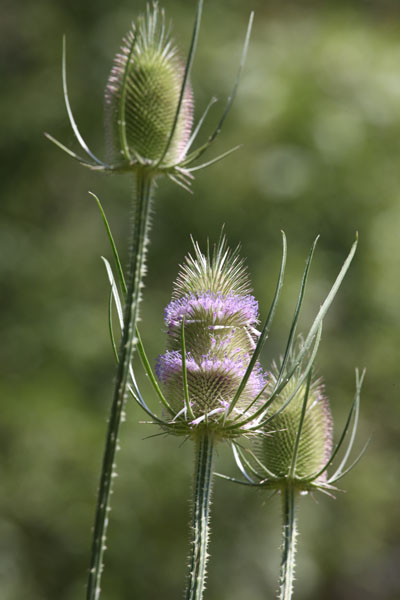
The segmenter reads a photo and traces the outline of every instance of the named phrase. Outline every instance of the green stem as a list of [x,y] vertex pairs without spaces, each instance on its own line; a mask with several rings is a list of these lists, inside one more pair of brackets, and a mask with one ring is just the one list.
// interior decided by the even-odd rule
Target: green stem
[[140,299],[140,291],[144,274],[145,257],[150,210],[153,177],[151,173],[140,171],[136,176],[134,213],[131,236],[131,251],[128,269],[128,281],[124,314],[124,324],[119,351],[119,360],[111,409],[106,438],[95,517],[86,600],[98,600],[100,593],[100,584],[103,567],[103,556],[105,547],[112,480],[115,475],[115,455],[117,447],[120,424],[123,416],[129,378],[129,368],[136,343],[135,330],[138,314],[138,307]]
[[204,432],[196,441],[196,458],[194,478],[194,499],[192,521],[192,530],[193,538],[191,544],[191,552],[189,558],[189,573],[186,594],[186,600],[201,600],[205,586],[207,560],[208,556],[207,551],[209,532],[209,517],[212,483],[214,448],[215,441],[212,433]]
[[297,533],[296,526],[295,508],[296,492],[294,487],[289,479],[282,491],[283,529],[283,540],[281,565],[280,586],[280,600],[290,600],[292,596],[295,564],[296,537]]

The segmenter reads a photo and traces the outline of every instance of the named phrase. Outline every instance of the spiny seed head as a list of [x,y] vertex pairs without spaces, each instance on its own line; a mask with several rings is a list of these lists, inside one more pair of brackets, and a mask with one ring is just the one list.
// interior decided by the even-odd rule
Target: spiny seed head
[[[326,480],[326,470],[314,480],[313,476],[320,471],[329,459],[332,449],[332,419],[328,401],[324,394],[324,389],[320,380],[316,380],[310,385],[304,419],[301,431],[295,468],[293,475],[297,488],[305,490]],[[286,480],[290,473],[307,387],[306,383],[303,383],[285,408],[265,425],[265,436],[258,441],[257,453],[261,461],[270,472],[280,481]],[[289,399],[299,384],[299,380],[294,375],[270,406],[271,415],[279,410]],[[276,382],[276,373],[271,373],[269,384],[272,390]]]
[[[195,257],[189,256],[181,270],[174,287],[173,299],[165,309],[164,318],[168,335],[167,352],[158,358],[156,372],[162,384],[167,399],[176,414],[187,420],[189,428],[198,425],[210,427],[228,437],[227,430],[234,419],[245,412],[266,385],[266,378],[259,364],[256,364],[233,411],[225,418],[248,366],[259,335],[255,327],[258,323],[258,304],[251,294],[246,270],[236,251],[230,252],[223,237],[212,254],[203,255],[195,243]],[[189,420],[185,410],[184,365],[186,369],[188,396],[192,414]],[[183,360],[182,329],[185,343],[185,366]]]
[[165,18],[155,2],[151,10],[148,6],[146,17],[139,17],[124,39],[121,48],[114,61],[114,65],[109,78],[105,96],[106,128],[109,140],[110,162],[117,162],[122,160],[137,161],[147,164],[162,162],[160,166],[174,165],[182,159],[191,131],[193,115],[193,102],[191,89],[188,84],[185,90],[182,104],[175,131],[167,153],[163,158],[173,126],[180,95],[184,72],[184,67],[165,27]]

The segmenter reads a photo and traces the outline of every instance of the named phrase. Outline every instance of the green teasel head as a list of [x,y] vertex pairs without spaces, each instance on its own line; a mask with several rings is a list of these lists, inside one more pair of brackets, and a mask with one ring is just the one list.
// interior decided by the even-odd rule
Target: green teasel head
[[105,102],[106,128],[110,163],[115,163],[122,160],[131,163],[135,161],[150,165],[158,163],[160,168],[177,164],[183,158],[192,128],[193,116],[193,96],[189,82],[184,86],[181,106],[172,137],[170,138],[180,98],[185,70],[183,62],[166,28],[164,11],[155,3],[152,9],[148,6],[146,16],[140,16],[132,25],[122,44],[120,51],[116,56],[106,89]]
[[46,137],[69,155],[91,170],[118,173],[136,173],[145,171],[152,176],[164,175],[188,191],[194,172],[215,163],[240,147],[235,147],[206,162],[192,166],[208,149],[218,136],[235,98],[248,47],[253,18],[251,14],[236,79],[233,88],[215,128],[201,145],[194,149],[192,147],[216,98],[212,98],[192,131],[194,101],[189,79],[198,39],[203,4],[203,0],[198,0],[192,36],[186,61],[182,59],[166,25],[165,15],[156,2],[148,6],[145,14],[137,18],[124,38],[120,50],[115,57],[105,94],[105,111],[107,162],[100,159],[91,150],[81,134],[72,112],[68,93],[66,71],[66,44],[64,38],[63,45],[62,74],[64,98],[69,120],[76,139],[84,152],[83,157],[47,133]]
[[[294,375],[270,405],[270,412],[276,415],[264,425],[264,435],[257,440],[256,454],[261,462],[274,477],[277,486],[283,481],[291,478],[298,489],[307,489],[311,480],[313,485],[326,481],[327,476],[324,470],[314,481],[313,476],[319,472],[329,459],[332,449],[333,422],[328,399],[325,395],[322,381],[318,379],[311,381],[308,386],[306,381],[299,385],[299,378]],[[269,383],[270,391],[274,389],[279,374],[275,364],[270,375]]]
[[[302,494],[316,490],[332,495],[331,490],[338,490],[334,485],[356,465],[366,450],[367,442],[355,460],[349,464],[357,432],[361,389],[366,370],[361,373],[356,368],[356,392],[345,424],[337,443],[333,445],[333,421],[328,400],[321,379],[313,379],[311,369],[306,375],[299,370],[288,382],[280,393],[273,392],[273,401],[269,403],[270,413],[254,440],[253,447],[248,449],[233,443],[233,452],[236,463],[246,481],[223,475],[219,476],[236,483],[280,491],[290,488]],[[269,375],[268,385],[270,393],[279,386],[278,371],[274,364]],[[339,455],[343,456],[332,474],[329,469]],[[344,443],[347,438],[347,446],[344,450]]]

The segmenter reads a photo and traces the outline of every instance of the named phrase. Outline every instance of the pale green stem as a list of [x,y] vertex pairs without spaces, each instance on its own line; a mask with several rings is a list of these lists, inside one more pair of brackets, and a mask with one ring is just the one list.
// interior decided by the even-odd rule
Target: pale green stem
[[282,555],[280,579],[280,600],[291,600],[293,587],[295,564],[296,536],[297,536],[295,511],[296,491],[290,480],[288,480],[282,491],[283,531]]
[[124,324],[119,351],[119,359],[112,403],[105,445],[95,517],[86,600],[98,600],[100,593],[100,585],[103,566],[103,556],[105,547],[112,480],[115,475],[115,456],[117,447],[120,424],[123,416],[129,378],[129,368],[136,343],[135,333],[145,261],[145,255],[150,212],[151,197],[153,178],[151,173],[143,171],[137,173],[135,185],[134,212],[131,235],[131,250],[128,270],[127,289],[124,313]]
[[207,560],[208,556],[207,551],[209,532],[209,517],[212,483],[214,447],[215,442],[213,433],[205,432],[198,437],[196,444],[196,458],[194,478],[194,499],[192,521],[192,535],[191,550],[189,558],[189,573],[186,594],[186,600],[201,600],[205,586]]

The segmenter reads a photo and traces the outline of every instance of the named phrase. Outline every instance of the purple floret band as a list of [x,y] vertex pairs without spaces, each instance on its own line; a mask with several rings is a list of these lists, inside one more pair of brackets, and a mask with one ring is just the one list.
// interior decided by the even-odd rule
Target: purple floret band
[[[214,374],[218,376],[222,375],[240,380],[244,375],[248,366],[250,359],[249,355],[240,356],[238,355],[233,358],[227,356],[221,359],[211,355],[203,355],[197,362],[189,353],[186,358],[186,367],[188,375],[192,374],[196,374],[208,376]],[[181,374],[183,369],[182,360],[182,354],[178,351],[168,351],[158,357],[156,365],[156,373],[159,380],[165,385],[170,378]],[[254,367],[247,383],[254,397],[260,393],[266,385],[267,377],[263,372],[261,366],[257,363]]]
[[179,326],[183,318],[188,323],[198,320],[198,313],[204,311],[214,323],[219,323],[234,316],[240,320],[242,325],[255,325],[258,321],[258,303],[252,295],[247,295],[243,296],[239,295],[231,294],[224,295],[219,293],[206,292],[204,293],[188,294],[169,303],[164,312],[164,318],[165,322],[168,327],[174,327]]

